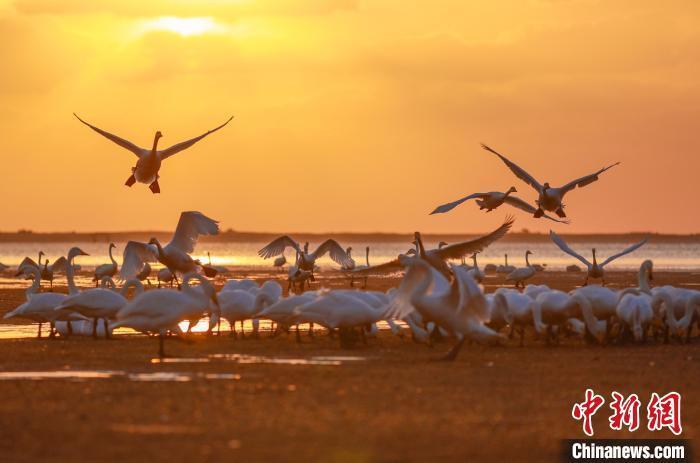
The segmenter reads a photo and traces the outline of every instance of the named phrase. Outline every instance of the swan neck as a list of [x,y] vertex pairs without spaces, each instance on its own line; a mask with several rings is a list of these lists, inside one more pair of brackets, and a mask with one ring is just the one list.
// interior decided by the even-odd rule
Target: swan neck
[[152,148],[152,152],[155,153],[157,152],[157,148],[160,136],[157,133],[154,138],[153,146]]
[[525,258],[527,267],[531,267],[531,264],[529,262],[529,253],[526,253]]
[[111,261],[115,266],[117,263],[113,256],[113,246],[110,246],[109,251],[109,257]]
[[69,295],[73,295],[78,294],[79,291],[74,281],[74,269],[73,264],[74,256],[69,255],[66,264],[66,275],[68,290]]
[[39,292],[41,283],[41,272],[36,268],[32,267],[27,271],[32,274],[33,278],[32,284],[25,292],[27,299],[31,295]]
[[421,260],[417,260],[416,264],[425,272],[425,276],[420,283],[414,289],[411,295],[411,302],[417,301],[421,301],[426,295],[427,290],[433,282],[433,277],[432,273],[431,268],[428,264]]
[[642,266],[639,271],[638,277],[638,281],[639,289],[643,292],[649,294],[651,293],[651,290],[649,280],[649,271],[646,266]]

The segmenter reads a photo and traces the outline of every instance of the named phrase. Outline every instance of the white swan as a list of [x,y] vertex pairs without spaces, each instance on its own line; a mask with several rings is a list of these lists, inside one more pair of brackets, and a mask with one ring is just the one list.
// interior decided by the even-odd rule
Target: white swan
[[519,343],[520,347],[524,345],[524,339],[525,327],[533,325],[533,309],[535,302],[531,297],[514,290],[507,288],[498,288],[494,295],[494,301],[503,298],[501,304],[505,303],[507,314],[506,320],[512,326],[512,332],[517,330],[520,336]]
[[[50,293],[39,293],[41,280],[41,271],[37,266],[27,265],[20,268],[20,275],[33,276],[33,285],[26,290],[27,301],[4,315],[4,318],[20,317],[29,319],[39,323],[37,337],[41,337],[42,324],[46,322],[51,323],[51,337],[54,337],[54,324],[56,320],[73,321],[86,319],[77,313],[57,312],[53,309],[67,298],[67,294]],[[74,281],[73,258],[82,255],[89,255],[76,246],[69,250],[67,259],[66,272],[69,295],[77,294],[78,290]]]
[[600,174],[621,163],[618,162],[603,168],[593,173],[572,181],[559,188],[551,187],[549,183],[540,184],[537,180],[521,168],[496,151],[482,143],[482,148],[498,156],[515,175],[536,190],[539,196],[537,201],[538,207],[533,216],[538,218],[544,215],[544,210],[554,212],[561,218],[565,218],[563,199],[566,193],[578,187],[580,188],[588,185],[598,180]]
[[315,267],[316,260],[328,253],[331,259],[342,267],[351,265],[352,260],[334,239],[329,239],[325,241],[313,252],[309,253],[307,245],[302,250],[300,244],[287,235],[283,235],[269,243],[269,244],[258,251],[258,254],[265,259],[283,254],[285,249],[289,247],[293,248],[297,254],[297,265],[299,269],[311,272],[311,279],[313,280],[313,274]]
[[516,268],[515,266],[511,265],[508,264],[508,253],[504,254],[505,264],[503,265],[499,265],[496,269],[496,273],[504,274],[508,274],[515,270]]
[[[391,317],[402,319],[414,310],[420,313],[424,320],[431,320],[458,339],[457,343],[443,359],[454,360],[466,339],[482,342],[491,342],[501,339],[500,335],[485,325],[490,315],[486,299],[477,284],[467,270],[459,266],[452,266],[454,281],[450,285],[443,275],[421,257],[410,262],[409,269],[385,315]],[[428,294],[430,287],[434,287],[432,293]]]
[[41,280],[50,282],[50,288],[52,291],[55,272],[65,269],[65,257],[59,257],[51,266],[47,257],[46,262],[42,262],[42,256],[46,256],[44,252],[41,249],[38,254],[38,261],[36,262],[32,259],[28,257],[24,258],[18,267],[18,273],[23,268],[30,266],[37,268],[40,272]]
[[109,243],[109,256],[111,263],[107,264],[102,264],[96,267],[94,273],[93,281],[95,282],[96,288],[103,277],[108,277],[113,278],[116,274],[118,269],[118,265],[116,261],[113,256],[112,251],[117,246],[113,243]]
[[651,303],[652,297],[648,294],[638,292],[635,288],[621,291],[620,298],[616,310],[617,316],[624,326],[620,333],[620,339],[623,339],[626,331],[631,331],[636,341],[644,341],[649,327],[653,321],[654,313]]
[[[664,319],[668,328],[681,340],[685,337],[689,336],[689,330],[700,306],[700,294],[693,294],[685,300],[686,304],[681,318],[677,320],[675,308],[676,304],[672,295],[667,290],[662,290],[654,293],[652,299],[652,310],[656,313],[660,312],[664,314]],[[663,304],[663,310],[660,309]]]
[[93,338],[97,338],[98,319],[102,319],[104,323],[104,330],[108,338],[110,330],[108,326],[109,319],[114,319],[119,310],[128,302],[127,296],[130,289],[134,287],[134,294],[135,298],[145,290],[139,279],[131,279],[126,281],[119,292],[110,289],[102,288],[94,288],[85,290],[77,294],[72,295],[63,300],[59,305],[55,307],[54,311],[63,311],[76,312],[93,321]]
[[553,338],[559,333],[559,330],[553,332],[553,327],[556,326],[561,329],[569,323],[569,319],[576,316],[578,311],[578,306],[570,295],[564,292],[557,290],[552,290],[538,295],[532,308],[533,316],[533,322],[536,332],[541,335],[545,335],[545,340],[548,345]]
[[479,283],[484,282],[482,281],[486,278],[483,272],[479,269],[477,261],[477,254],[475,253],[471,256],[473,261],[473,266],[470,268],[468,270],[474,279]]
[[172,288],[175,277],[172,272],[166,267],[161,269],[157,272],[158,288],[160,288],[162,283],[167,283]]
[[[464,202],[472,199],[476,199],[476,203],[480,209],[489,212],[505,204],[515,207],[531,214],[535,214],[538,209],[522,199],[511,194],[518,191],[514,187],[510,187],[506,192],[498,192],[474,193],[455,201],[441,205],[434,209],[430,214],[444,213],[448,212]],[[542,214],[543,217],[556,222],[568,224],[569,220],[562,220],[554,218],[546,214]]]
[[[184,275],[181,292],[171,289],[156,289],[145,292],[137,296],[120,309],[116,315],[116,322],[113,326],[114,329],[121,327],[129,327],[138,331],[158,334],[159,342],[159,355],[164,358],[164,337],[168,330],[179,332],[178,322],[200,316],[210,308],[210,302],[214,304],[214,314],[219,315],[219,306],[216,291],[209,281],[205,277],[193,272]],[[189,285],[190,281],[195,279],[200,282],[200,291]]]
[[177,283],[177,272],[184,273],[195,271],[201,264],[189,255],[194,251],[199,235],[217,235],[219,231],[218,222],[197,211],[188,211],[181,214],[174,234],[170,242],[163,247],[157,238],[151,238],[148,244],[135,241],[129,241],[124,250],[123,261],[121,271],[121,278],[125,280],[134,278],[145,262],[149,261],[153,262],[158,261],[170,270]]
[[152,148],[148,149],[141,148],[129,141],[98,128],[86,122],[74,113],[75,117],[81,122],[108,139],[120,146],[132,152],[138,159],[136,166],[132,170],[132,174],[124,184],[130,188],[134,183],[138,182],[149,185],[150,190],[154,193],[161,193],[158,182],[160,169],[162,161],[190,147],[203,138],[227,125],[234,117],[229,118],[226,122],[215,128],[201,135],[183,142],[178,143],[166,149],[162,150],[157,150],[158,142],[162,135],[160,131],[156,132]]
[[533,254],[530,250],[526,250],[525,257],[526,267],[517,268],[508,274],[505,280],[514,282],[516,289],[519,285],[525,288],[524,281],[532,277],[536,274],[536,270],[529,262],[529,255]]
[[586,279],[584,285],[588,283],[588,278],[602,279],[603,285],[605,284],[604,277],[604,269],[606,265],[619,258],[634,251],[644,245],[649,240],[647,239],[643,240],[606,259],[606,260],[599,264],[596,259],[596,249],[592,248],[593,263],[590,262],[579,254],[572,250],[562,238],[558,236],[555,232],[550,230],[550,237],[555,244],[564,252],[579,260],[582,263],[588,268]]

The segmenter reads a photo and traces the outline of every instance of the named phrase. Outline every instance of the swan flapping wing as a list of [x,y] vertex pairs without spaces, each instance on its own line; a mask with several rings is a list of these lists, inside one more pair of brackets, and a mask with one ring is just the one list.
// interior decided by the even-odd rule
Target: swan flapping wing
[[232,115],[226,122],[215,128],[201,135],[183,142],[178,143],[166,149],[160,151],[161,159],[166,159],[190,147],[203,138],[214,132],[219,130],[228,124],[233,118]]
[[415,310],[411,302],[411,298],[414,291],[423,281],[425,278],[429,278],[428,272],[430,267],[427,265],[418,265],[414,264],[409,266],[407,271],[385,312],[384,317],[388,319],[403,319]]
[[135,241],[129,241],[125,247],[123,253],[123,260],[120,272],[121,279],[126,280],[133,278],[142,270],[146,262],[157,262],[157,246]]
[[122,138],[118,136],[105,131],[97,127],[90,124],[83,120],[78,116],[74,112],[74,115],[78,120],[92,129],[115,143],[120,146],[134,153],[137,157],[141,157],[145,150],[137,146],[131,142]]
[[25,257],[21,262],[19,266],[18,265],[18,270],[20,270],[24,267],[32,267],[39,268],[39,266],[34,260],[29,257]]
[[[504,201],[504,202],[512,206],[532,214],[536,213],[536,208],[522,199],[511,195],[507,196]],[[543,217],[556,222],[560,223],[569,224],[571,220],[565,219],[563,220],[552,217],[547,214],[544,214]]]
[[347,266],[351,265],[352,260],[338,242],[333,239],[328,239],[320,245],[313,254],[317,259],[328,253],[331,259],[338,264],[342,266]]
[[598,180],[600,174],[620,164],[620,162],[611,165],[603,168],[594,173],[585,176],[572,181],[561,187],[562,192],[565,193],[578,187],[580,188],[588,185]]
[[646,237],[645,239],[627,248],[619,253],[609,257],[601,264],[601,268],[605,266],[609,263],[616,259],[632,252],[644,245],[649,240]]
[[543,187],[538,181],[523,169],[505,157],[488,146],[482,143],[482,148],[498,156],[516,176],[531,186],[539,193],[542,191]]
[[569,247],[565,241],[554,232],[555,231],[550,230],[550,237],[555,244],[564,252],[568,254],[577,259],[585,265],[590,269],[592,265],[589,261]]
[[458,284],[460,297],[457,309],[462,316],[469,317],[476,317],[479,321],[484,322],[489,320],[490,314],[486,300],[481,289],[474,279],[469,270],[462,266],[458,265],[451,265],[453,273]]
[[357,268],[351,271],[352,275],[357,275],[364,276],[368,275],[385,274],[393,273],[402,270],[404,267],[398,259],[395,259],[388,262],[368,267]]
[[494,242],[502,238],[510,229],[514,222],[514,218],[509,215],[501,226],[489,234],[473,240],[463,242],[445,246],[440,249],[434,249],[429,251],[443,260],[452,259],[458,259],[480,252]]
[[297,253],[301,254],[301,249],[298,243],[286,234],[277,238],[264,247],[257,252],[259,256],[265,259],[283,254],[285,249],[288,247],[295,249]]
[[475,193],[452,202],[441,205],[435,208],[430,214],[431,215],[439,213],[445,213],[453,209],[464,202],[473,199],[479,198],[483,199],[487,195],[484,193]]
[[173,237],[166,247],[174,247],[188,254],[193,252],[199,236],[202,235],[217,235],[219,231],[218,221],[212,219],[197,211],[187,211],[182,213],[179,220]]

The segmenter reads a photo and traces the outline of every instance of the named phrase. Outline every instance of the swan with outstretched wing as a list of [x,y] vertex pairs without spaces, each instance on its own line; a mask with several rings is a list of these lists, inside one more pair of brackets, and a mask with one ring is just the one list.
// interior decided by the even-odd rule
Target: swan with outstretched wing
[[163,246],[157,238],[151,238],[148,243],[129,241],[124,250],[123,261],[120,276],[125,280],[135,277],[146,262],[161,262],[173,275],[194,271],[202,264],[194,259],[189,255],[194,251],[199,235],[217,235],[219,231],[218,221],[212,219],[197,211],[182,212],[174,234],[170,242]]
[[577,187],[581,188],[590,184],[598,180],[599,175],[620,164],[620,161],[595,172],[572,181],[560,187],[551,187],[549,183],[540,184],[535,178],[522,168],[498,152],[483,143],[482,148],[498,156],[516,176],[536,190],[539,196],[537,202],[538,207],[532,215],[537,218],[544,216],[544,210],[554,212],[561,218],[565,218],[563,199],[566,194]]
[[559,236],[555,232],[550,230],[550,237],[555,244],[564,252],[570,255],[578,260],[586,266],[588,270],[584,284],[584,286],[588,284],[588,279],[591,278],[602,279],[602,284],[605,285],[604,274],[604,270],[607,265],[613,261],[636,250],[645,244],[649,240],[647,238],[627,248],[620,252],[609,257],[600,264],[597,262],[596,251],[595,247],[592,250],[593,261],[591,262],[570,248],[566,242]]
[[283,235],[269,243],[269,244],[258,251],[259,256],[265,259],[280,255],[282,255],[287,247],[291,247],[296,251],[298,258],[298,269],[311,272],[312,280],[316,260],[327,254],[335,262],[343,267],[349,266],[353,262],[339,243],[333,239],[328,239],[321,244],[314,252],[308,252],[307,245],[302,249],[299,243],[287,235]]
[[190,147],[205,137],[212,133],[217,131],[227,125],[233,119],[233,115],[224,123],[215,128],[208,131],[201,135],[174,145],[166,149],[160,150],[157,149],[159,140],[162,136],[161,131],[156,132],[152,148],[148,149],[142,148],[127,140],[103,130],[81,119],[78,115],[74,113],[75,117],[81,122],[106,138],[125,149],[132,152],[138,159],[135,167],[132,168],[132,174],[124,184],[130,188],[136,182],[147,184],[153,193],[160,193],[160,189],[158,181],[159,177],[159,172],[162,161]]

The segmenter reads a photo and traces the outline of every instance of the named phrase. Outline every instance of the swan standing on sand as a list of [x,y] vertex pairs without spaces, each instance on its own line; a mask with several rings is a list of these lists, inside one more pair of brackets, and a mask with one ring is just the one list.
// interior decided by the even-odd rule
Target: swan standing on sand
[[107,264],[103,264],[96,267],[94,273],[93,281],[95,282],[95,287],[97,287],[100,281],[105,277],[113,278],[116,274],[118,269],[118,265],[116,261],[113,256],[112,251],[117,246],[113,243],[109,243],[109,256],[111,263]]
[[329,239],[325,241],[312,253],[308,252],[308,244],[302,249],[298,242],[297,242],[287,235],[283,235],[273,241],[263,248],[258,251],[258,254],[265,259],[283,254],[285,249],[289,247],[293,248],[297,253],[297,265],[299,269],[311,272],[311,280],[314,280],[315,263],[317,259],[328,253],[331,259],[341,266],[347,266],[351,265],[352,260],[335,240]]
[[[55,307],[68,297],[66,294],[50,293],[40,293],[41,271],[37,266],[27,265],[19,268],[19,274],[31,275],[34,279],[32,286],[26,290],[27,301],[4,315],[5,319],[17,316],[26,318],[39,322],[37,338],[41,338],[42,323],[47,322],[51,323],[51,332],[50,337],[54,337],[54,321],[59,320],[71,321],[85,319],[78,314],[70,313],[61,313],[54,311]],[[67,262],[66,273],[69,295],[74,295],[79,291],[74,282],[74,274],[73,259],[81,255],[85,256],[89,255],[76,246],[69,250],[67,258],[60,258]]]
[[[476,198],[476,202],[480,209],[489,212],[505,204],[515,207],[531,214],[535,214],[537,209],[533,206],[520,198],[511,195],[511,193],[518,191],[513,187],[511,187],[505,192],[474,193],[453,202],[441,205],[431,212],[431,215],[435,214],[448,212],[464,202]],[[554,218],[546,214],[542,214],[543,217],[556,222],[569,224],[569,220],[562,220]]]
[[[135,297],[144,292],[144,287],[138,279],[129,279],[123,286],[119,292],[110,289],[102,288],[95,288],[84,290],[77,294],[69,296],[54,309],[57,311],[69,311],[79,313],[85,317],[92,319],[93,323],[93,338],[97,339],[98,320],[102,319],[104,323],[105,338],[109,338],[110,329],[109,324],[109,320],[114,319],[119,310],[128,302],[127,297],[130,288],[134,288],[135,292]],[[108,277],[104,277],[105,282]]]
[[508,274],[505,281],[511,281],[515,283],[515,287],[518,288],[519,285],[525,287],[524,281],[534,276],[537,270],[529,263],[529,255],[534,254],[528,249],[525,254],[526,267],[517,268]]
[[134,278],[146,261],[160,262],[170,271],[177,283],[177,272],[186,273],[195,271],[201,264],[188,255],[194,251],[199,235],[215,235],[219,233],[218,222],[196,211],[188,211],[181,214],[174,234],[170,242],[163,247],[157,238],[151,238],[148,244],[129,240],[124,250],[121,272],[121,278],[125,280]]
[[[681,318],[677,320],[674,308],[675,304],[672,296],[668,291],[662,290],[655,293],[652,298],[652,309],[654,313],[664,312],[667,327],[681,340],[690,336],[690,330],[695,316],[696,318],[698,309],[700,309],[700,293],[691,296],[687,298],[683,313]],[[659,309],[663,304],[663,311]]]
[[605,285],[604,274],[604,268],[606,265],[619,258],[634,251],[644,245],[649,239],[645,239],[627,248],[619,253],[609,257],[599,265],[596,259],[596,249],[592,248],[593,263],[590,262],[579,254],[572,250],[562,238],[558,236],[555,232],[550,230],[550,237],[555,244],[564,252],[577,259],[585,265],[588,269],[585,281],[584,286],[588,284],[588,278],[602,279],[602,284]]
[[38,256],[38,261],[36,262],[32,259],[28,257],[24,258],[18,267],[18,271],[25,267],[31,266],[37,268],[40,273],[41,280],[50,282],[50,291],[53,287],[54,273],[65,268],[65,263],[66,261],[64,257],[59,257],[51,266],[47,257],[46,262],[42,262],[42,257],[47,255],[40,249]]
[[[119,327],[129,327],[138,331],[153,333],[157,333],[159,340],[159,357],[165,357],[164,346],[164,337],[168,330],[179,332],[178,322],[200,316],[209,309],[211,301],[214,306],[213,314],[218,319],[220,313],[216,291],[209,281],[205,277],[193,272],[185,274],[181,291],[170,289],[156,289],[145,292],[137,296],[120,309],[116,315],[116,323],[112,326],[114,330]],[[200,282],[200,290],[190,285],[190,281],[195,279]]]
[[580,188],[588,185],[598,180],[600,174],[621,163],[618,162],[603,168],[592,174],[574,180],[558,188],[551,187],[549,183],[540,184],[537,180],[520,167],[515,164],[502,155],[486,145],[482,144],[482,148],[498,156],[515,175],[536,190],[539,196],[537,201],[538,207],[534,213],[534,217],[538,218],[543,216],[547,210],[555,213],[561,218],[565,218],[563,199],[566,193],[578,187]]
[[152,148],[148,149],[141,148],[129,141],[98,128],[86,122],[74,113],[75,117],[81,122],[118,145],[130,151],[137,156],[138,160],[135,167],[132,170],[132,174],[125,183],[126,186],[130,187],[137,182],[148,184],[152,193],[161,193],[158,182],[160,169],[162,161],[190,147],[203,138],[227,125],[234,117],[229,118],[226,122],[215,128],[199,136],[174,145],[166,149],[162,150],[157,149],[158,142],[162,135],[160,131],[156,132]]

